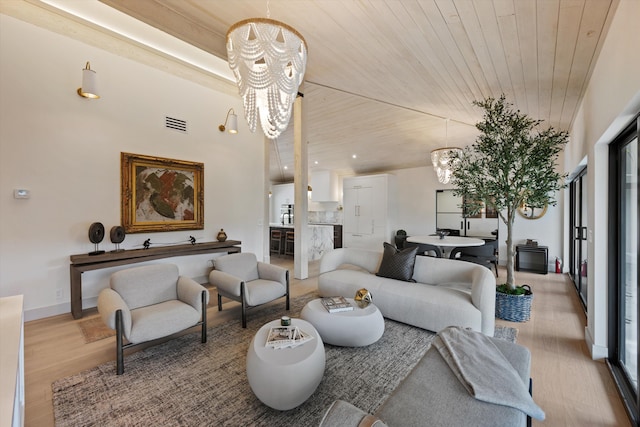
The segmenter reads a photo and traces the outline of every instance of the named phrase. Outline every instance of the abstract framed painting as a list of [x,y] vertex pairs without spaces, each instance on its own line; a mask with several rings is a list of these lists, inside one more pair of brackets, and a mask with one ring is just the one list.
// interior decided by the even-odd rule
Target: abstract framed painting
[[156,232],[200,229],[204,229],[204,163],[193,162],[127,153],[122,152],[121,157],[121,214],[122,224],[127,233]]

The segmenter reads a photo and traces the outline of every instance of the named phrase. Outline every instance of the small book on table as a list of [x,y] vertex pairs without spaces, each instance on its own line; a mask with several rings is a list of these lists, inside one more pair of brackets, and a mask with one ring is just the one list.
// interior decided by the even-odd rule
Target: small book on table
[[351,303],[341,296],[335,296],[333,297],[326,297],[321,299],[322,305],[331,313],[341,312],[354,310]]
[[289,348],[294,348],[314,338],[313,336],[305,332],[296,326],[280,326],[280,327],[271,327],[267,337],[266,346],[276,349]]

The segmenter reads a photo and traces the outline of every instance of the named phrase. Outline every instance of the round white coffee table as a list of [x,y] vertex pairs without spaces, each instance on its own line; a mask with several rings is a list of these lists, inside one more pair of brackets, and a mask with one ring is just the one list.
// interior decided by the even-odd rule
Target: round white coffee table
[[329,313],[322,304],[320,299],[315,299],[306,304],[299,316],[313,325],[317,330],[324,342],[337,346],[356,347],[366,346],[374,343],[382,337],[385,328],[383,316],[374,304],[370,304],[365,308],[359,308],[352,298],[346,299],[354,306],[354,310],[333,313]]
[[247,377],[252,390],[258,399],[268,406],[278,410],[288,410],[297,407],[309,398],[315,391],[322,379],[325,368],[325,353],[322,339],[314,327],[309,323],[303,320],[294,318],[291,323],[315,338],[295,348],[274,349],[265,345],[270,328],[280,326],[280,319],[270,322],[261,327],[254,337],[249,347],[247,355]]

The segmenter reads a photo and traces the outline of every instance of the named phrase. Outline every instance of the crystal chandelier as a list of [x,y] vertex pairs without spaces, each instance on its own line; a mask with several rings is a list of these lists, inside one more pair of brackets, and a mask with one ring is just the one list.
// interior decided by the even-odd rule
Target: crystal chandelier
[[443,148],[431,151],[431,160],[436,171],[439,182],[446,184],[450,182],[452,171],[452,166],[455,161],[458,161],[454,154],[460,155],[462,151],[458,148]]
[[277,138],[287,127],[291,116],[292,106],[305,73],[307,54],[307,47],[304,38],[293,28],[281,22],[267,18],[253,18],[238,22],[230,27],[226,35],[229,65],[236,78],[240,94],[243,98],[245,117],[251,131],[255,133],[258,117],[265,136],[271,139]]
[[[445,184],[449,183],[452,175],[452,168],[455,163],[459,161],[459,158],[462,154],[462,149],[455,147],[447,147],[434,150],[431,153],[431,160],[437,174],[439,182]],[[448,118],[446,121],[446,128],[445,143],[447,143],[448,137]]]

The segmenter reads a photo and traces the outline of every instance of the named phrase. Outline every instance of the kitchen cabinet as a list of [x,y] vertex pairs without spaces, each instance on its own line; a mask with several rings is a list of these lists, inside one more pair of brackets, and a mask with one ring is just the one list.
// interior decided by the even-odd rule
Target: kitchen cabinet
[[392,233],[395,217],[395,204],[392,198],[394,192],[395,176],[386,174],[352,177],[343,179],[343,204],[344,208],[343,231],[343,247],[357,247],[382,250],[383,242],[391,242]]
[[295,203],[294,196],[294,183],[289,183],[287,184],[278,184],[271,187],[272,194],[270,198],[270,223],[282,223],[282,205],[292,205]]

